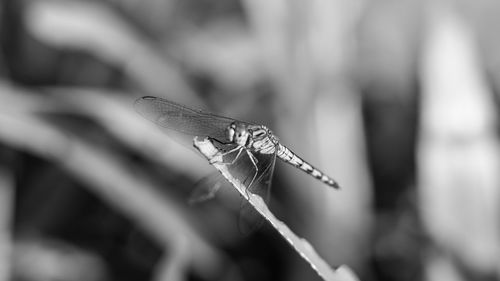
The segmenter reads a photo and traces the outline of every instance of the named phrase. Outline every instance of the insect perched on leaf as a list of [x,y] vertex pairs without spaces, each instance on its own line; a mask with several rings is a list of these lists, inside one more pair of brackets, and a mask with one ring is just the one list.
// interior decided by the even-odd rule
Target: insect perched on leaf
[[[177,131],[188,135],[209,138],[219,150],[220,155],[224,159],[222,163],[226,165],[232,174],[236,174],[249,192],[261,196],[266,203],[269,198],[269,193],[276,157],[303,171],[331,187],[338,188],[337,182],[305,161],[279,142],[278,138],[266,126],[249,123],[197,110],[157,97],[145,96],[135,101],[135,108],[139,113],[159,126]],[[190,201],[195,202],[212,198],[220,187],[220,183],[199,185],[192,195]],[[253,212],[252,208],[244,204],[241,216],[246,216],[245,212]]]

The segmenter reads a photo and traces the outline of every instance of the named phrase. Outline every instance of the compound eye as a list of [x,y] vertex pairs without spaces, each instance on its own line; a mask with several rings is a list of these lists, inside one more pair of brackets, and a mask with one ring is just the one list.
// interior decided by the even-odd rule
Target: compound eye
[[235,131],[233,127],[232,128],[232,124],[228,130],[228,140],[232,142],[234,139]]

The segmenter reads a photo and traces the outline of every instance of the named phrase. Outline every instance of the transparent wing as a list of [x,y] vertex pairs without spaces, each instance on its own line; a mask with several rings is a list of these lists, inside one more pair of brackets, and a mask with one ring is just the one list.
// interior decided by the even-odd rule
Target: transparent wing
[[[274,170],[276,159],[276,154],[259,154],[255,155],[259,161],[257,164],[258,169],[256,178],[250,186],[249,185],[253,177],[253,172],[248,172],[243,182],[247,189],[246,191],[260,196],[264,201],[268,205],[270,197],[270,192]],[[240,215],[238,222],[239,229],[244,234],[250,234],[262,226],[265,221],[264,217],[254,209],[254,208],[247,200],[242,200],[241,204]]]
[[233,122],[237,120],[189,108],[158,97],[146,96],[136,100],[134,106],[137,111],[146,118],[157,124],[158,126],[178,131],[189,135],[214,138],[222,142],[226,142],[226,128]]
[[[188,202],[191,204],[195,204],[203,202],[210,199],[214,198],[218,190],[223,186],[230,185],[220,173],[216,172],[203,178],[197,182],[193,190],[190,195]],[[224,144],[213,142],[213,145],[216,146],[219,151],[224,152],[229,151],[237,146],[233,144]],[[229,162],[233,161],[236,162],[235,156],[237,155],[237,150],[231,154],[224,156],[224,161]]]
[[[276,158],[276,154],[254,154],[258,161],[256,169],[247,153],[244,150],[236,160],[237,151],[224,157],[224,161],[228,163],[227,168],[233,177],[239,180],[243,185],[247,187],[246,192],[258,195],[268,204],[270,196],[270,190]],[[202,179],[196,186],[191,194],[189,201],[191,203],[198,203],[213,198],[221,186],[230,185],[221,175],[217,173]],[[242,199],[239,215],[238,225],[240,230],[243,234],[247,235],[260,228],[265,220],[245,199]]]
[[198,182],[196,184],[194,188],[189,197],[188,202],[190,204],[197,204],[214,198],[218,190],[223,186],[228,184],[220,173],[216,172],[203,178]]

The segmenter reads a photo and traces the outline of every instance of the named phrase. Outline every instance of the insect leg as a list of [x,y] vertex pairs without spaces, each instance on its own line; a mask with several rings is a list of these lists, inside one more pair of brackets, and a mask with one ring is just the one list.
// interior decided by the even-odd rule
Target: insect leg
[[238,150],[238,152],[236,156],[232,161],[228,162],[224,162],[222,158],[222,161],[213,160],[213,158],[208,162],[211,164],[215,163],[224,164],[233,164],[240,155],[244,147],[240,146],[239,146],[226,152],[220,153],[222,152],[218,152],[215,156],[219,156],[223,157]]
[[250,183],[247,187],[247,189],[251,187],[255,180],[257,176],[259,170],[257,165],[258,161],[258,159],[248,150],[246,150],[247,153],[250,159],[250,160],[255,168],[255,172],[251,182]]

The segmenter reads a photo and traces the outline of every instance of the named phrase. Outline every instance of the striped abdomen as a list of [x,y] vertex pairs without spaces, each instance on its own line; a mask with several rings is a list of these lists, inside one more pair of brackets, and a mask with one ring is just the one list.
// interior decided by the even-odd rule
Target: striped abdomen
[[329,177],[319,170],[315,168],[311,165],[299,157],[294,153],[284,146],[280,144],[278,146],[277,156],[284,161],[300,169],[326,184],[331,186],[335,188],[339,188],[339,187],[335,180]]

